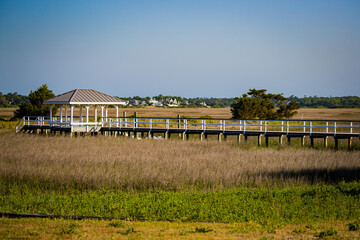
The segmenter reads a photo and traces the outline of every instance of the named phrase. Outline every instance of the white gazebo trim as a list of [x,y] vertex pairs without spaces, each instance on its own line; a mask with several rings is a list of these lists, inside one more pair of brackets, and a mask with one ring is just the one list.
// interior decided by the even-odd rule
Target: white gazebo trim
[[[50,105],[50,120],[49,124],[52,126],[56,125],[61,127],[66,126],[70,126],[73,133],[73,127],[86,127],[86,131],[88,131],[90,126],[98,126],[99,124],[103,125],[104,117],[107,117],[108,117],[108,108],[105,106],[114,105],[116,109],[116,115],[118,118],[118,111],[119,105],[126,105],[125,101],[91,89],[77,89],[61,94],[53,98],[47,100],[42,103]],[[53,118],[52,109],[54,105],[60,105],[60,118]],[[95,118],[93,122],[89,122],[89,110],[91,106],[94,106],[94,112]],[[74,121],[74,108],[79,106],[79,121]],[[101,119],[100,124],[97,120],[97,109],[99,105],[101,108]],[[67,115],[67,105],[71,106],[70,107],[70,122]],[[82,110],[84,106],[86,109],[86,121],[85,121]],[[65,118],[64,120],[63,113],[63,108],[65,108]],[[104,115],[104,107],[105,109],[105,116]]]

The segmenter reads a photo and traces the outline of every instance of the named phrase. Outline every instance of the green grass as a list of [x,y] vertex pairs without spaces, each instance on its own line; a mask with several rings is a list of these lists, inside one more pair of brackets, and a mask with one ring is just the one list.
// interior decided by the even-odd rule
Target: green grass
[[170,191],[126,193],[114,190],[110,191],[106,190],[79,191],[77,190],[59,191],[52,189],[43,189],[29,185],[11,184],[13,183],[1,184],[0,201],[0,211],[5,212],[32,213],[42,213],[64,215],[110,217],[122,219],[170,220],[216,222],[244,222],[255,221],[259,223],[285,224],[306,222],[310,223],[325,220],[356,220],[360,214],[360,182],[341,183],[334,185],[301,186],[282,189],[236,189],[210,192],[190,191],[170,192]]

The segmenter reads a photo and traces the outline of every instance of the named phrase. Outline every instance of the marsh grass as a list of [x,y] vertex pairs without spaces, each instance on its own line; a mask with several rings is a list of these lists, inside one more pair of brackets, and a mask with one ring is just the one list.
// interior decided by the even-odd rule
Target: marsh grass
[[202,190],[207,191],[246,187],[277,188],[307,184],[336,183],[342,181],[358,181],[360,177],[360,151],[352,151],[315,150],[307,148],[270,148],[249,146],[241,147],[230,141],[220,143],[209,140],[204,142],[171,140],[167,141],[125,139],[119,138],[93,137],[84,137],[73,138],[10,134],[5,136],[0,136],[0,179],[3,185],[8,183],[29,184],[36,188],[55,189],[66,189],[70,186],[75,189],[81,190],[92,189],[116,189],[124,191],[191,190]]

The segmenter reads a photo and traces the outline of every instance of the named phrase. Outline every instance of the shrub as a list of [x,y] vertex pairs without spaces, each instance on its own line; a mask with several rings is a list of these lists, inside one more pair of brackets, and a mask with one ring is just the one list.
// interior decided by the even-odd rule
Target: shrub
[[354,221],[356,222],[351,222],[348,224],[349,230],[350,231],[356,231],[360,229],[360,226],[358,221]]

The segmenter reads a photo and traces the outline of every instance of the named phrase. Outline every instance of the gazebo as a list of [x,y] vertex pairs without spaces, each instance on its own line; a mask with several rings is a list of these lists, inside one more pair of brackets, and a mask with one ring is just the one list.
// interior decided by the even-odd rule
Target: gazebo
[[[118,110],[119,105],[126,105],[126,102],[118,98],[110,96],[104,93],[99,92],[91,89],[77,89],[61,94],[53,98],[47,100],[42,103],[50,105],[50,120],[49,124],[52,126],[70,127],[70,132],[89,132],[89,126],[93,126],[95,127],[103,123],[97,121],[97,111],[99,105],[101,109],[101,117],[108,117],[108,110],[107,106],[111,105],[115,106],[116,110],[116,117],[120,116],[119,115]],[[52,107],[55,105],[59,105],[60,113],[60,117],[52,117]],[[94,112],[94,121],[89,122],[89,110],[92,105]],[[74,110],[76,107],[79,108],[80,112],[79,116],[74,116]],[[84,120],[82,110],[84,106],[86,110],[85,122]],[[70,110],[70,116],[68,116],[68,107]],[[105,109],[105,115],[103,114]]]

